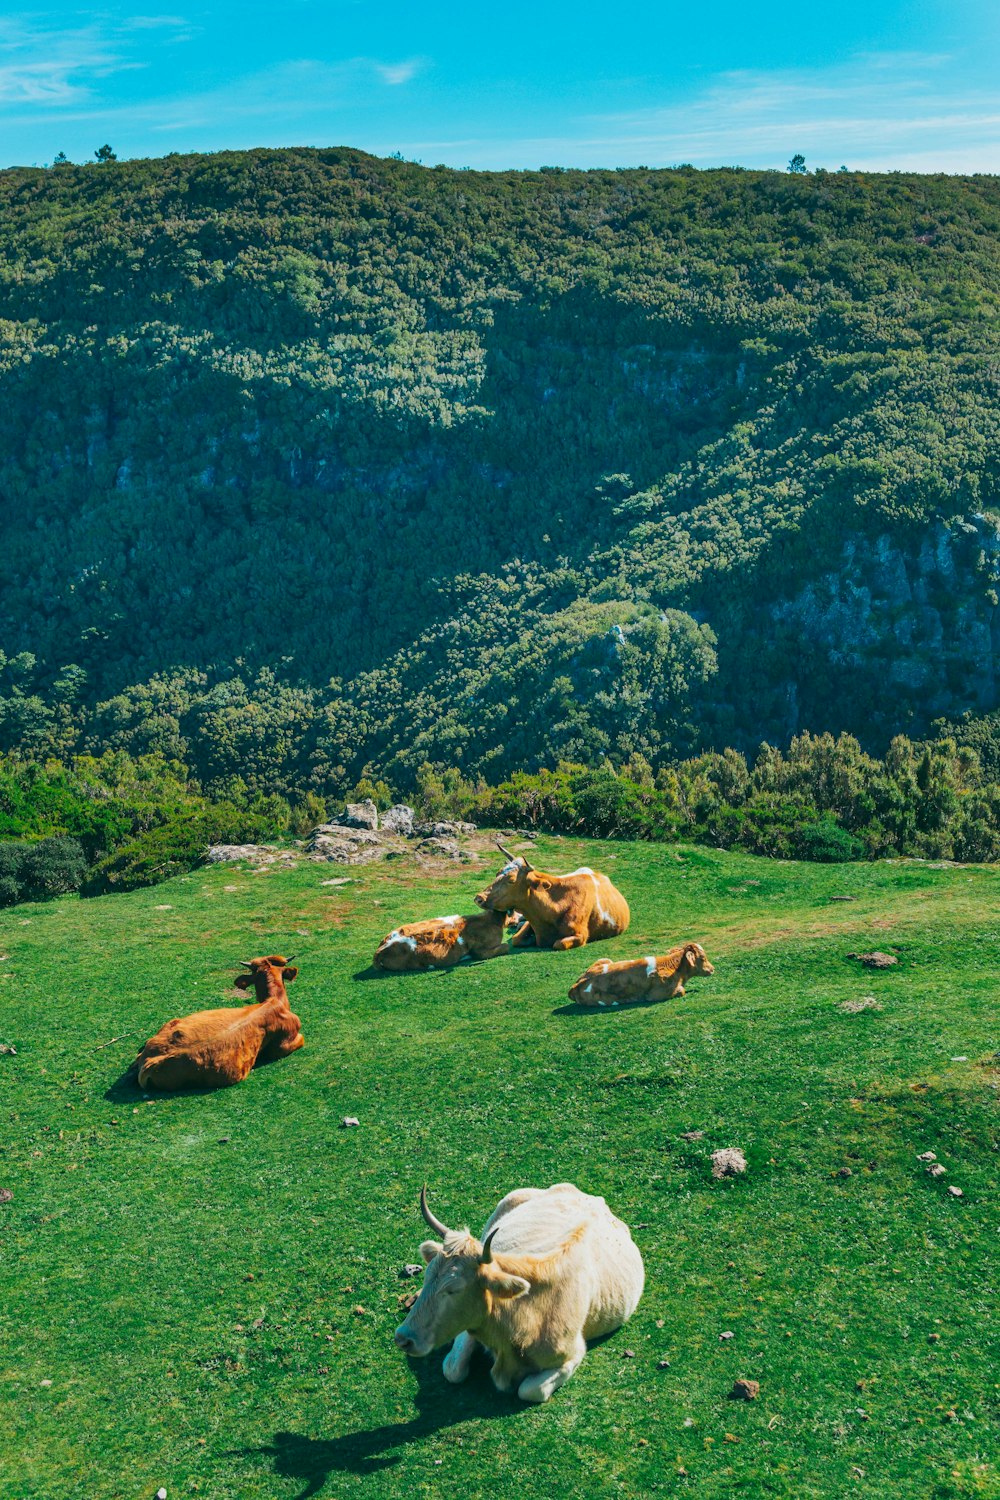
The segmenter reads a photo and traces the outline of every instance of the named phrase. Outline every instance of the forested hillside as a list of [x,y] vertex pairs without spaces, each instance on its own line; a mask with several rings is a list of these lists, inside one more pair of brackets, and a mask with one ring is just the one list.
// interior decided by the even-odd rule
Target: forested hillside
[[265,151],[0,173],[0,542],[3,558],[0,748],[50,754],[161,752],[186,762],[209,791],[340,792],[368,773],[405,791],[424,762],[495,781],[519,769],[644,758],[653,768],[703,749],[785,742],[800,729],[849,731],[879,754],[896,731],[923,734],[935,718],[988,712],[1000,704],[1000,179],[678,170],[459,172],[340,150]]

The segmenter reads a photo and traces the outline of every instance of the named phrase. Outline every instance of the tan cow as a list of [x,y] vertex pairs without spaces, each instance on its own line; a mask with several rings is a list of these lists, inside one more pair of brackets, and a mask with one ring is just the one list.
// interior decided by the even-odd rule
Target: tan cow
[[630,919],[629,904],[607,877],[585,866],[566,875],[546,874],[534,868],[525,857],[513,855],[498,842],[498,846],[508,861],[489,887],[474,898],[483,909],[506,911],[516,909],[523,913],[526,922],[511,941],[518,946],[534,941],[539,946],[562,950],[583,946],[588,942],[616,936],[626,932]]
[[492,1382],[501,1392],[515,1389],[522,1400],[543,1403],[572,1376],[586,1354],[587,1341],[614,1331],[630,1317],[642,1296],[644,1265],[627,1226],[613,1215],[602,1198],[583,1193],[571,1183],[561,1183],[547,1189],[527,1188],[508,1193],[488,1220],[480,1242],[466,1230],[451,1231],[428,1210],[425,1188],[421,1194],[421,1212],[439,1239],[424,1242],[419,1249],[427,1267],[422,1291],[395,1334],[396,1345],[410,1357],[423,1357],[454,1338],[454,1344],[444,1362],[444,1375],[454,1384],[466,1379],[477,1342],[493,1352]]
[[466,917],[454,915],[404,925],[394,930],[383,939],[374,956],[373,963],[381,969],[397,972],[450,967],[466,959],[489,959],[505,951],[504,935],[506,927],[514,923],[515,917],[499,911],[487,911]]
[[685,982],[694,975],[711,975],[715,971],[700,944],[688,943],[674,948],[665,955],[617,962],[603,960],[592,965],[575,983],[569,991],[570,999],[581,1005],[604,1007],[658,1001],[685,994]]
[[133,1065],[140,1087],[173,1090],[185,1087],[224,1087],[243,1081],[257,1064],[281,1058],[305,1045],[298,1017],[290,1009],[285,986],[296,978],[298,970],[277,954],[242,962],[250,972],[237,976],[234,982],[239,989],[255,988],[256,1001],[250,1005],[206,1010],[169,1021],[144,1046]]

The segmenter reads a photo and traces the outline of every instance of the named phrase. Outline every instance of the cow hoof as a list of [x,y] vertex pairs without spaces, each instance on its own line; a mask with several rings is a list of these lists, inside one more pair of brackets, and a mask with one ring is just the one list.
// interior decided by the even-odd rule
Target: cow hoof
[[445,1358],[442,1368],[445,1379],[454,1385],[465,1381],[469,1372],[469,1365],[466,1359],[454,1359],[450,1355]]
[[534,1404],[543,1404],[548,1401],[553,1393],[547,1382],[540,1381],[535,1377],[528,1377],[519,1384],[517,1395],[521,1400]]

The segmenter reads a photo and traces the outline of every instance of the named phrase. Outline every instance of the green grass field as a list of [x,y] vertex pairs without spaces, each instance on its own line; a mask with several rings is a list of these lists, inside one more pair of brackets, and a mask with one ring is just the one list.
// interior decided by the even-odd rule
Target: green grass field
[[[0,1057],[1,1183],[14,1197],[0,1207],[0,1494],[3,1500],[204,1496],[214,1500],[322,1496],[636,1496],[1000,1496],[998,1268],[1000,873],[902,863],[832,867],[781,864],[701,850],[542,838],[536,848],[543,868],[605,867],[631,900],[634,924],[626,937],[579,954],[525,951],[450,972],[359,979],[380,936],[398,921],[471,907],[487,864],[431,874],[400,863],[357,871],[345,887],[323,887],[338,869],[308,863],[291,872],[210,869],[131,895],[10,909],[0,915],[0,1041],[18,1049]],[[572,1381],[541,1409],[495,1394],[484,1364],[458,1389],[443,1381],[440,1354],[409,1365],[391,1342],[423,1229],[416,1201],[424,1179],[440,1217],[477,1230],[505,1190],[568,1179],[600,1195],[630,1224],[647,1266],[647,1291],[631,1324],[591,1352]],[[290,991],[308,1046],[226,1092],[150,1099],[116,1082],[142,1041],[172,1015],[231,999],[237,959],[271,951],[296,952],[301,975]],[[576,1012],[565,993],[593,957],[652,953],[689,937],[703,942],[717,970],[676,1003],[611,1012]],[[751,1165],[743,1179],[712,1181],[710,1152],[741,1145]],[[845,955],[873,948],[898,952],[898,967],[873,973]],[[760,1381],[756,1403],[726,1399],[736,1376]],[[948,1170],[935,1181],[916,1157],[932,1149]],[[867,995],[881,1006],[848,1015],[839,1004]]]

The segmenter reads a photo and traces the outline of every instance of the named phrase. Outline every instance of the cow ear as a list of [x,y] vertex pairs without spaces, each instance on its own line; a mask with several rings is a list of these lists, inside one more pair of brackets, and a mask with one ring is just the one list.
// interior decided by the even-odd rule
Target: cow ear
[[239,974],[234,981],[234,986],[241,990],[246,990],[251,984],[254,977],[250,974]]
[[502,1300],[514,1300],[527,1294],[531,1288],[530,1282],[523,1277],[506,1274],[494,1265],[480,1266],[480,1272],[493,1295]]
[[697,948],[693,945],[688,945],[684,954],[685,959],[693,966],[697,964],[698,960],[698,953]]
[[425,1263],[428,1264],[439,1254],[443,1254],[444,1248],[442,1243],[431,1240],[426,1240],[420,1246],[420,1253]]
[[298,973],[298,968],[295,966],[286,966],[282,972],[282,978],[285,983],[294,981]]

